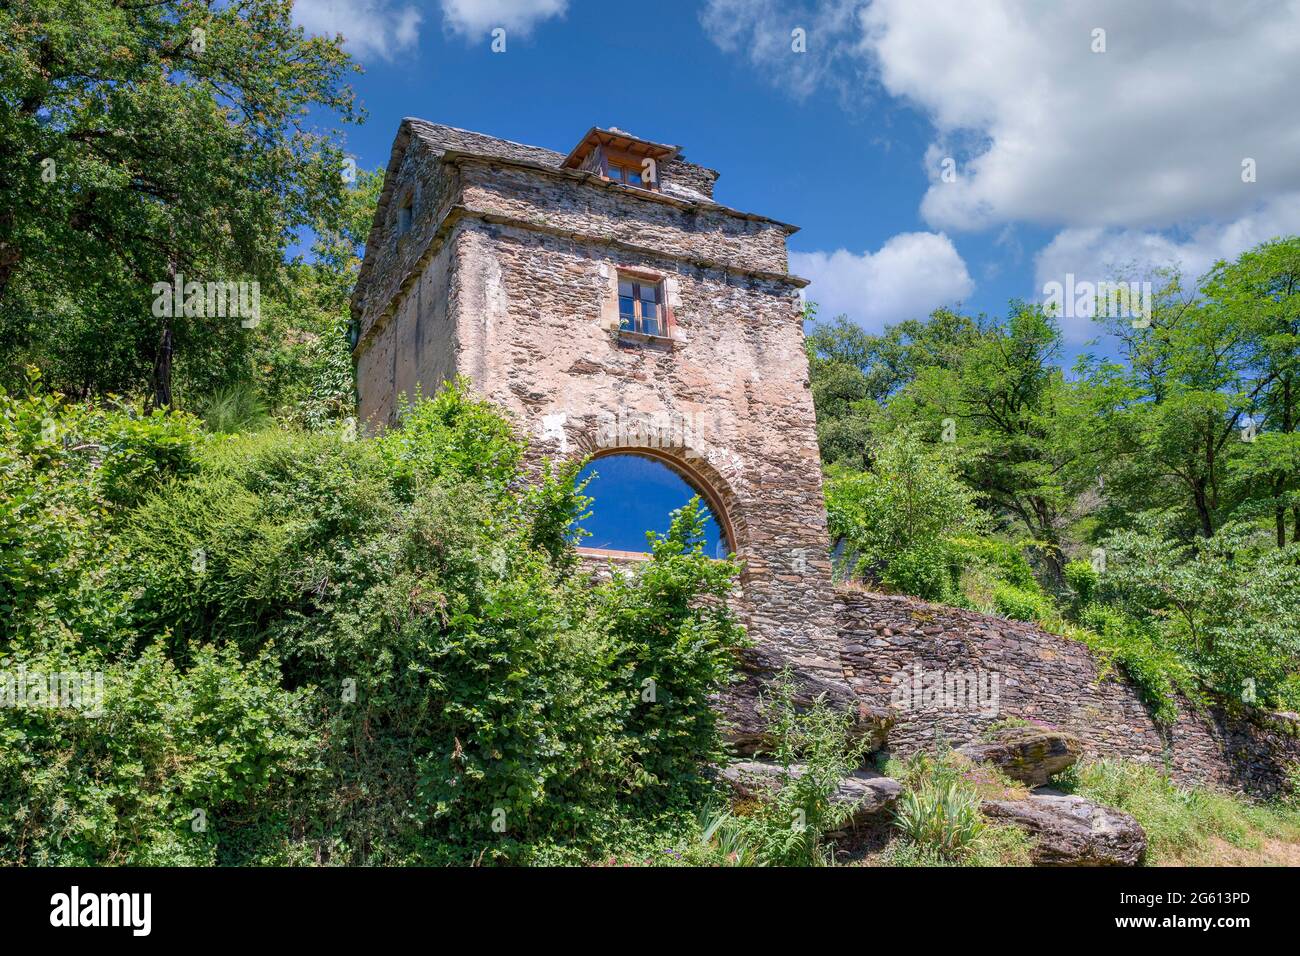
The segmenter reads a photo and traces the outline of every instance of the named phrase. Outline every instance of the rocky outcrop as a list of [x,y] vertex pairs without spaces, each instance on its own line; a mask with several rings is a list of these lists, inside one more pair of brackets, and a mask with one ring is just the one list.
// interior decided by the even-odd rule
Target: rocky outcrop
[[993,820],[1018,826],[1032,835],[1036,842],[1033,852],[1034,864],[1046,866],[1135,866],[1140,862],[1146,847],[1146,834],[1135,819],[1126,813],[1100,806],[1081,797],[1060,795],[1032,795],[1026,799],[1013,801],[987,801],[981,806],[985,816]]
[[[847,806],[852,808],[848,823],[852,825],[862,825],[872,821],[893,808],[902,790],[899,782],[870,770],[858,770],[841,779],[832,802],[838,806]],[[729,765],[721,771],[721,775],[741,797],[755,799],[769,796],[781,787],[787,780],[801,778],[808,769],[802,765],[792,765],[787,769],[778,764],[762,761],[744,761]]]
[[1045,785],[1052,776],[1073,765],[1083,752],[1082,741],[1071,733],[1036,727],[1011,727],[995,731],[986,742],[969,744],[958,748],[958,752],[976,763],[995,765],[1010,778],[1034,787]]

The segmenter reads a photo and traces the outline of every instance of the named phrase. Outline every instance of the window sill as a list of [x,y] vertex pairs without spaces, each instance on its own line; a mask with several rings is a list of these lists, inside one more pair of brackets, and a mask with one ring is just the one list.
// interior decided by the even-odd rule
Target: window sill
[[684,343],[684,337],[679,334],[667,335],[654,335],[627,330],[615,329],[617,340],[621,342],[660,345],[671,348]]

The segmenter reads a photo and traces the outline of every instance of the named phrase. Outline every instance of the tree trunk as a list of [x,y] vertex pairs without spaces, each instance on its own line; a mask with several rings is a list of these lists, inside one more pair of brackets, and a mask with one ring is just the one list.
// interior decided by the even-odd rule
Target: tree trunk
[[154,407],[170,409],[172,405],[171,369],[173,348],[172,339],[172,331],[169,324],[164,324],[159,343],[153,373]]

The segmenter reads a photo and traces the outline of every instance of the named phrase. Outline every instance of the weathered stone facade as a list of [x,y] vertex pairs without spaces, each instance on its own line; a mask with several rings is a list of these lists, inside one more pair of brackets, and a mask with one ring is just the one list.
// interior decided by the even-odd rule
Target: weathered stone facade
[[[788,274],[786,240],[796,227],[719,205],[711,199],[715,172],[685,162],[675,148],[647,144],[659,157],[657,192],[613,182],[596,172],[564,167],[561,154],[407,119],[399,132],[354,301],[360,417],[370,431],[392,422],[399,394],[429,393],[458,373],[509,414],[535,454],[556,458],[632,451],[665,461],[704,494],[743,565],[739,610],[757,646],[745,666],[757,679],[787,664],[813,690],[852,703],[839,661],[818,450],[798,296],[803,281]],[[618,278],[628,273],[662,285],[667,323],[661,335],[628,335],[619,331]],[[728,709],[749,709],[758,680],[738,688]]]

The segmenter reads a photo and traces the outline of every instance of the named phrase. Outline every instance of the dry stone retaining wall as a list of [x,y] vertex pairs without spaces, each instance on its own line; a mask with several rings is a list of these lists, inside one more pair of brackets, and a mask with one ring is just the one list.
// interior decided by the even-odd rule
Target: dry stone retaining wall
[[[903,597],[840,590],[836,596],[845,673],[858,697],[876,706],[892,706],[897,720],[889,735],[890,751],[905,755],[943,741],[955,746],[975,740],[993,723],[1011,716],[1045,723],[1078,734],[1090,755],[1123,757],[1165,768],[1175,780],[1269,795],[1285,788],[1289,768],[1300,761],[1300,725],[1293,715],[1231,714],[1218,709],[1195,713],[1187,701],[1180,701],[1180,718],[1166,729],[1153,720],[1134,687],[1118,673],[1107,673],[1087,646],[1031,625]],[[998,697],[996,713],[970,706],[971,697],[917,701],[912,689],[920,666],[922,678],[938,672],[982,679],[984,688],[995,675]]]

